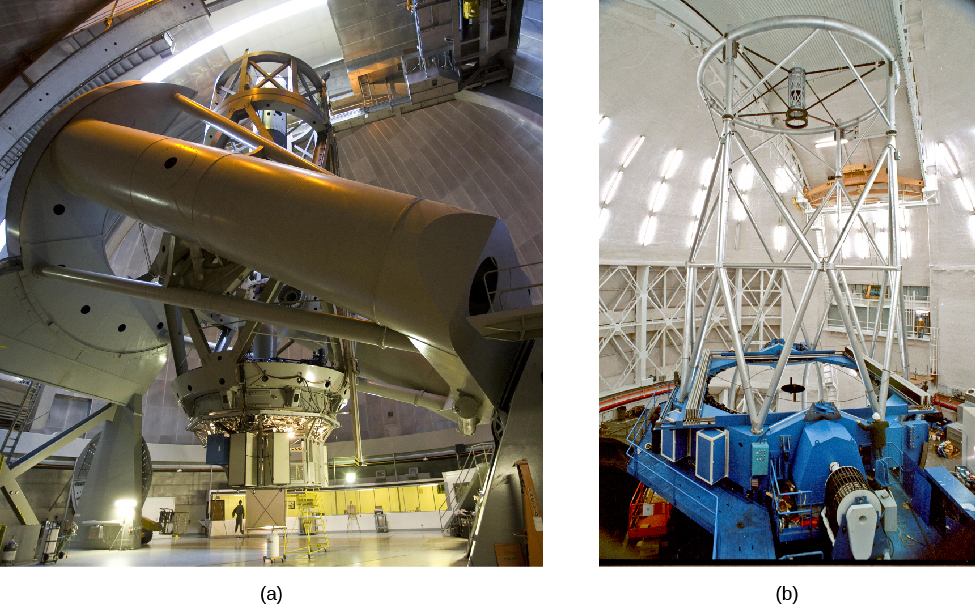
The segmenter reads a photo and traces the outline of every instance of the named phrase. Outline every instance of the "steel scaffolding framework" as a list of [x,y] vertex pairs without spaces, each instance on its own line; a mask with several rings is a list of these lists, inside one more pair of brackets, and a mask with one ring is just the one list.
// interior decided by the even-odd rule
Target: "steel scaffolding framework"
[[[600,350],[600,396],[617,393],[668,379],[680,368],[683,345],[686,297],[684,268],[679,266],[651,265],[601,265],[600,271],[599,306]],[[779,283],[772,284],[772,272],[767,270],[737,269],[732,284],[735,318],[749,320],[755,328],[755,339],[761,343],[778,336],[782,318],[781,309],[782,292]],[[714,332],[709,347],[731,349],[733,341],[725,307],[719,306],[711,319]],[[700,310],[706,301],[712,272],[708,272],[698,282],[695,298]],[[762,299],[771,285],[770,295]]]

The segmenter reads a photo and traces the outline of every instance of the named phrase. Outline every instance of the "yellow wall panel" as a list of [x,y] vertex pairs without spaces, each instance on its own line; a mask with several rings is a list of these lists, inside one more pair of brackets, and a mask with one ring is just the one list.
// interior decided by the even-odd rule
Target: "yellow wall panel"
[[417,511],[419,504],[418,489],[413,486],[408,486],[404,487],[401,487],[403,502],[403,508],[405,512],[412,512]]
[[389,488],[390,510],[392,512],[403,512],[402,504],[402,500],[399,487]]
[[375,507],[381,507],[386,512],[391,512],[389,496],[389,490],[386,488],[376,488],[374,492]]
[[318,501],[320,513],[324,515],[333,515],[335,512],[335,499],[333,494],[329,492],[320,492]]
[[421,511],[436,511],[436,506],[434,498],[434,486],[421,486],[419,489],[419,506]]
[[375,508],[375,499],[374,490],[370,489],[362,490],[357,491],[361,505],[361,509],[359,509],[359,513],[366,513],[371,514]]

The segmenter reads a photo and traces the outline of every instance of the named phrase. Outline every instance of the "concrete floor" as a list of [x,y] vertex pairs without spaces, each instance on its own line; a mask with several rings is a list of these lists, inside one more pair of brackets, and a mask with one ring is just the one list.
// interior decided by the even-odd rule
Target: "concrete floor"
[[338,532],[329,534],[330,547],[326,551],[308,555],[298,550],[306,546],[305,538],[295,538],[287,544],[289,552],[285,560],[265,563],[266,536],[256,534],[245,537],[217,537],[210,540],[196,536],[182,536],[177,539],[156,535],[146,548],[128,551],[68,550],[68,556],[58,562],[57,566],[277,566],[466,566],[467,539],[445,538],[438,531],[395,531],[388,534]]

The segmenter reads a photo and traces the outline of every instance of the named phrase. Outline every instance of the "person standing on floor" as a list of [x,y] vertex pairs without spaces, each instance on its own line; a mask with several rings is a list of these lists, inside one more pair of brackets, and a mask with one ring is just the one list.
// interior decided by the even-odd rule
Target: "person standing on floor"
[[232,515],[236,518],[234,533],[239,532],[244,535],[243,525],[244,513],[244,508],[241,500],[236,508],[232,511]]

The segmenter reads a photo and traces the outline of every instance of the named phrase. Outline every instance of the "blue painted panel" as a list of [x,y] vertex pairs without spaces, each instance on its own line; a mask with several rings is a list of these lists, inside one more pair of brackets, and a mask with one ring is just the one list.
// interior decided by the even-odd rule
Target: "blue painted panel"
[[673,462],[679,461],[689,455],[689,436],[690,430],[686,429],[678,428],[676,429],[662,429],[661,432],[662,441],[661,454],[667,459]]
[[866,476],[857,446],[849,432],[844,426],[844,421],[823,420],[806,425],[799,439],[792,468],[792,480],[799,489],[812,492],[810,498],[812,503],[823,503],[825,498],[825,483],[830,473],[829,466],[831,462],[837,462],[841,466],[853,466]]
[[960,482],[948,469],[941,467],[925,468],[925,472],[930,477],[935,486],[943,492],[957,507],[960,513],[967,516],[969,522],[975,522],[975,495]]
[[205,462],[209,465],[229,465],[230,449],[230,437],[222,434],[217,434],[207,436]]
[[696,437],[695,476],[712,485],[726,476],[726,467],[727,459],[726,455],[728,438],[727,432],[714,429],[697,431]]

